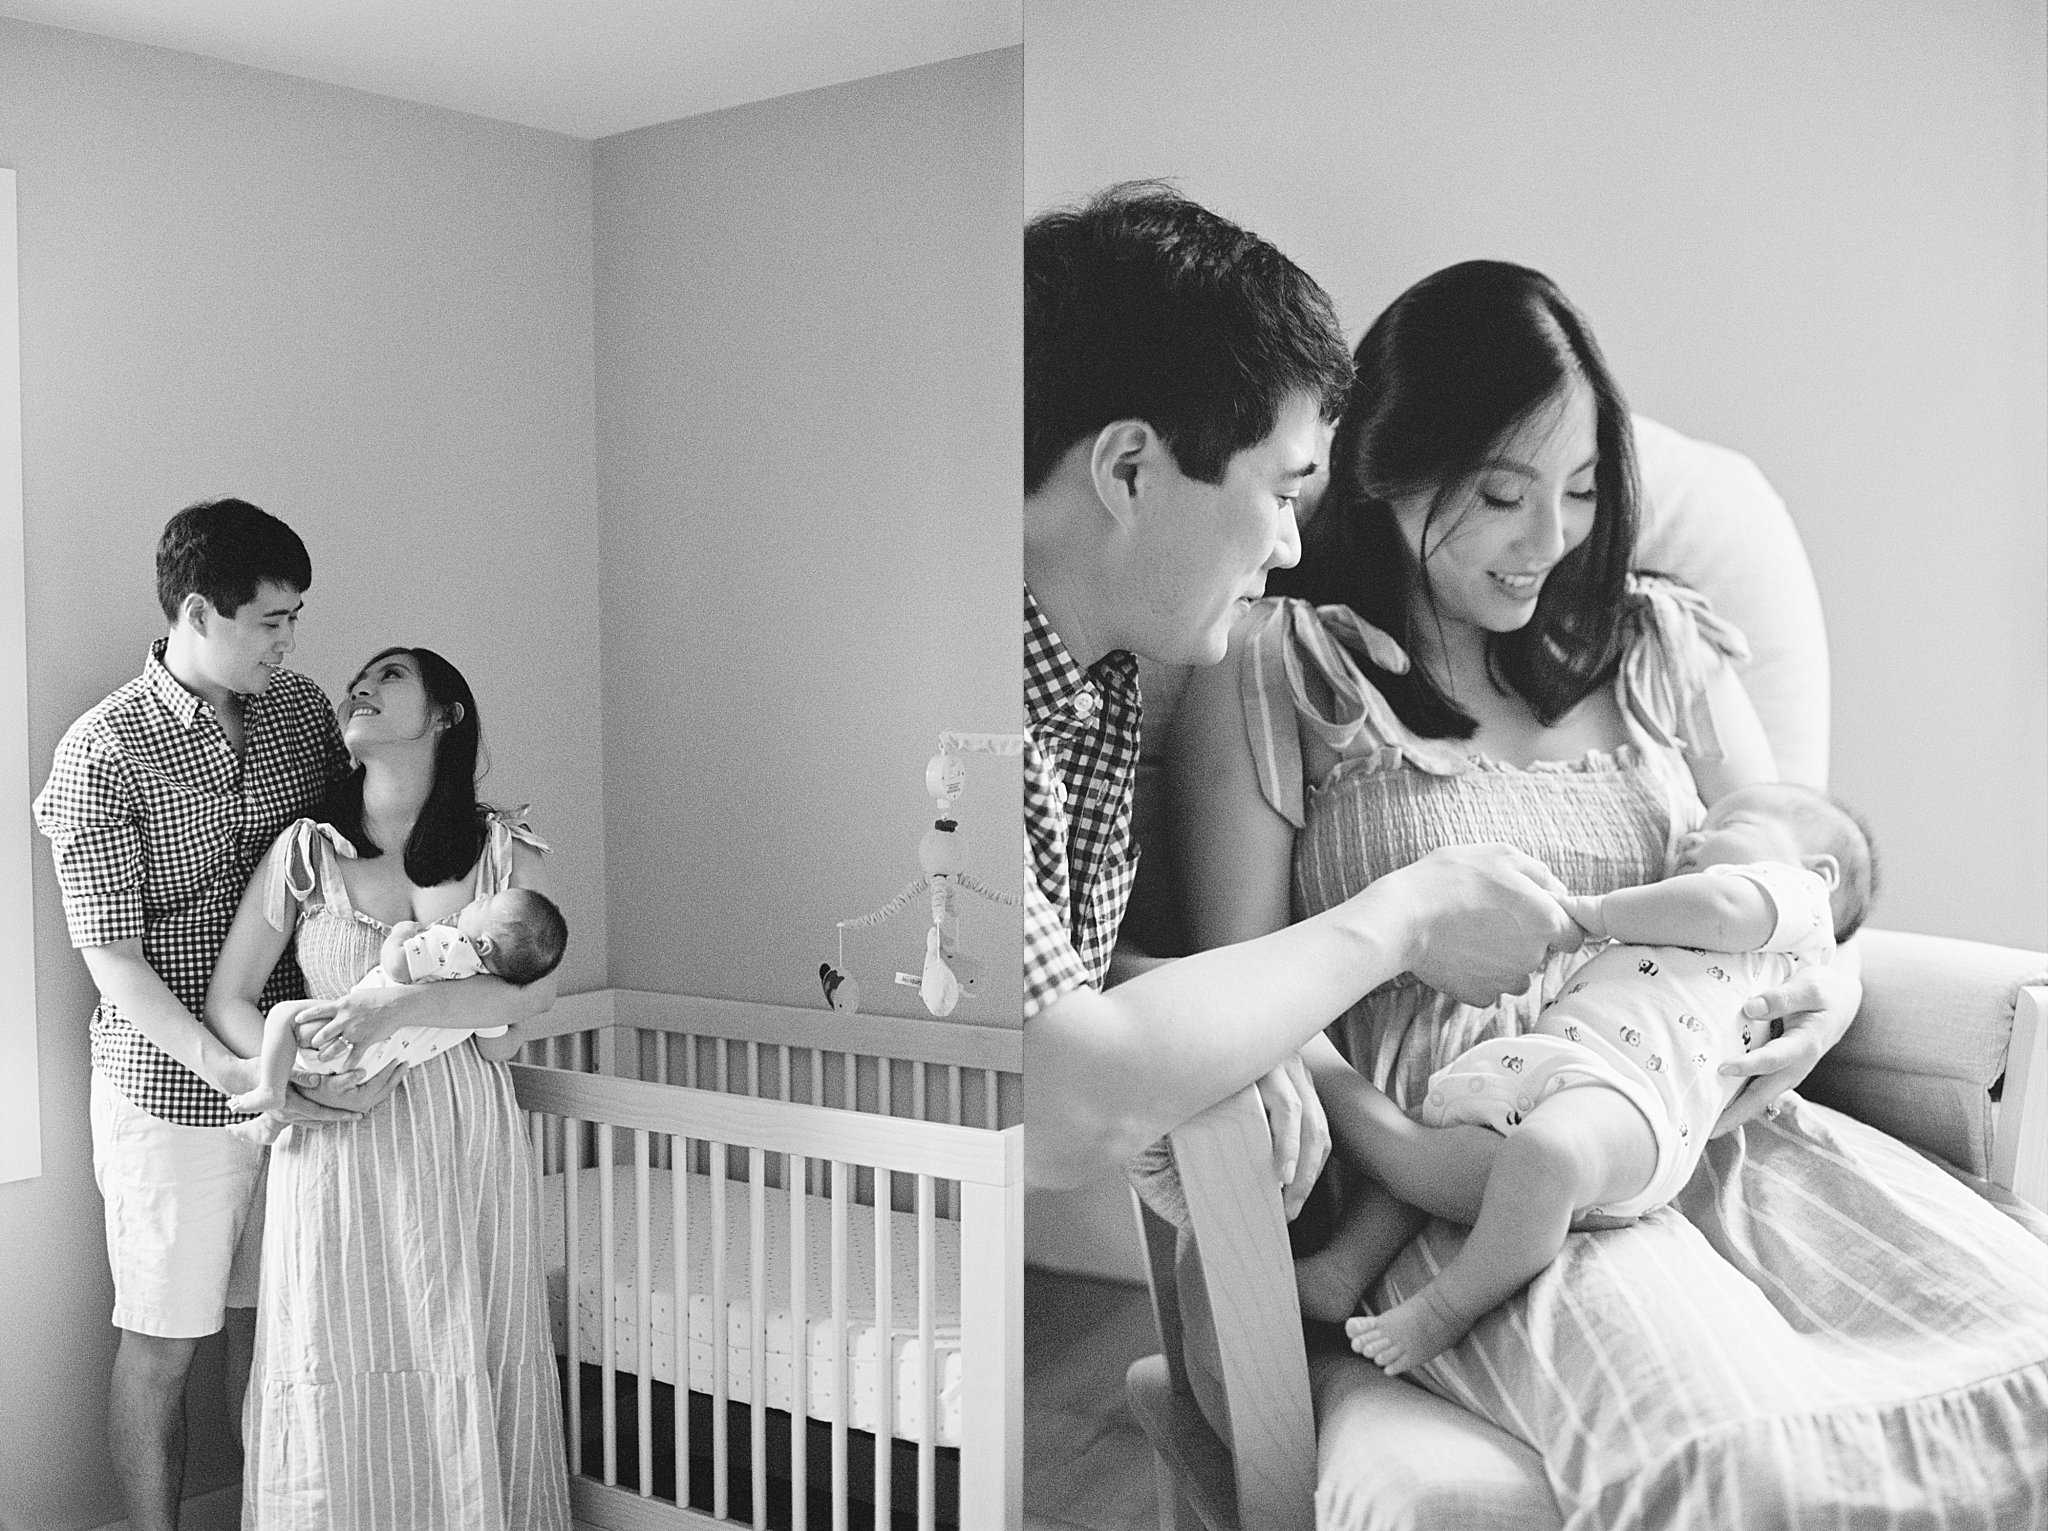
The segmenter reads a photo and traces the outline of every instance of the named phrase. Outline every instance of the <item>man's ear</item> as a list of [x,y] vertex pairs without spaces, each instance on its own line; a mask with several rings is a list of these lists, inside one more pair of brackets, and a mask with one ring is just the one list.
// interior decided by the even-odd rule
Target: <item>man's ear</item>
[[189,623],[198,632],[205,632],[207,618],[214,613],[212,604],[205,596],[197,592],[188,592],[181,600],[178,608],[179,620]]
[[1839,861],[1832,853],[1819,853],[1802,858],[1802,865],[1817,875],[1831,891],[1840,887],[1842,879]]
[[1110,422],[1097,433],[1089,458],[1090,476],[1098,498],[1112,518],[1121,526],[1128,526],[1135,514],[1137,497],[1148,485],[1145,479],[1157,470],[1159,454],[1164,451],[1164,443],[1148,423],[1137,418]]

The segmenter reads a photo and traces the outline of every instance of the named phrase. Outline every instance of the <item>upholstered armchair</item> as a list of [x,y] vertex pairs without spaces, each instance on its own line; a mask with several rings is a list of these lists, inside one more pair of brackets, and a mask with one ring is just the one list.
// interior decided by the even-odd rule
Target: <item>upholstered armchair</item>
[[[1162,1352],[1131,1367],[1128,1396],[1156,1451],[1164,1527],[1286,1531],[1313,1525],[1403,1528],[1556,1527],[1559,1515],[1537,1458],[1526,1446],[1465,1411],[1345,1353],[1307,1355],[1296,1303],[1286,1230],[1259,1099],[1250,1088],[1185,1123],[1171,1135],[1193,1226],[1188,1238],[1140,1210]],[[1945,1161],[1992,1199],[2048,1207],[2048,954],[1873,928],[1860,935],[1866,998],[1853,1028],[1801,1088],[1807,1098],[1845,1111]],[[1786,777],[1820,784],[1827,772],[1828,669],[1819,598],[1785,505],[1746,457],[1637,420],[1645,504],[1639,566],[1672,573],[1701,589],[1749,638],[1753,657],[1743,675]],[[1160,888],[1151,888],[1128,926],[1140,945],[1171,949]],[[1178,676],[1146,673],[1147,740],[1164,740]],[[1138,832],[1145,837],[1154,771],[1141,774]]]

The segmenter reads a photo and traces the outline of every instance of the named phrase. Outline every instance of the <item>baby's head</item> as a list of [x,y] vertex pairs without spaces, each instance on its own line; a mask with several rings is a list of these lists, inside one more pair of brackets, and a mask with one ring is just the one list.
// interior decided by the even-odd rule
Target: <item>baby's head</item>
[[557,906],[546,896],[529,889],[512,888],[478,898],[459,911],[453,923],[476,949],[486,971],[520,987],[534,982],[556,969],[566,949],[567,925]]
[[1710,808],[1700,829],[1681,839],[1673,873],[1696,871],[1711,865],[1772,861],[1787,862],[1813,870],[1829,887],[1837,943],[1848,939],[1860,926],[1875,896],[1878,880],[1875,854],[1867,829],[1855,815],[1825,794],[1790,782],[1751,785],[1724,796]]

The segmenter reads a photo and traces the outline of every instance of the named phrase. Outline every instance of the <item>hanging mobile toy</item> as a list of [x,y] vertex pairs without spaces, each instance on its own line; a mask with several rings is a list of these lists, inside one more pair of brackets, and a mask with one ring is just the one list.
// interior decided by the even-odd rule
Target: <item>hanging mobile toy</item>
[[966,770],[959,753],[1020,754],[1024,737],[1012,734],[973,734],[948,732],[940,734],[940,751],[927,762],[924,785],[936,804],[937,818],[921,839],[918,854],[923,874],[871,914],[838,922],[838,964],[822,963],[818,973],[827,1005],[840,1011],[857,1011],[861,1002],[858,984],[846,974],[845,932],[879,926],[905,907],[921,891],[928,890],[932,919],[921,973],[896,973],[897,984],[916,988],[927,1010],[936,1017],[948,1016],[962,998],[975,995],[982,964],[958,951],[958,890],[963,888],[989,901],[1015,907],[1022,900],[986,886],[966,870],[966,847],[957,822],[947,814],[965,786]]

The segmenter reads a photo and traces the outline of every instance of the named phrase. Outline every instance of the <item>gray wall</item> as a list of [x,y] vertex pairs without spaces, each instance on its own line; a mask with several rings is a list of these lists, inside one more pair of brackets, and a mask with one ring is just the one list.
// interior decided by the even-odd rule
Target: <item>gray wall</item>
[[[683,120],[598,144],[596,262],[608,847],[615,985],[806,1005],[818,1003],[817,963],[835,955],[835,921],[873,911],[919,874],[916,846],[934,813],[922,777],[941,730],[1004,732],[1020,729],[1021,322],[1019,52],[1013,48]],[[956,809],[977,875],[1015,894],[1023,865],[1017,760],[968,756],[968,786]],[[1019,913],[964,898],[961,949],[988,964],[986,992],[954,1012],[963,1023],[1018,1024]],[[868,1011],[923,1014],[891,973],[920,967],[929,909],[920,903],[846,944]]]
[[[138,665],[161,624],[151,591],[151,548],[166,515],[201,494],[240,493],[287,517],[309,541],[317,572],[295,665],[332,688],[387,640],[436,646],[468,672],[486,719],[491,798],[532,805],[573,930],[566,989],[615,984],[812,1004],[836,920],[877,906],[916,873],[915,845],[931,815],[921,776],[940,729],[1017,729],[1019,53],[1010,49],[592,144],[180,55],[0,20],[0,164],[19,171],[31,764],[39,781],[61,729]],[[64,1531],[117,1519],[102,1430],[110,1296],[86,1123],[88,981],[69,946],[46,857],[35,868],[43,1175],[0,1187],[0,1520]],[[1016,762],[977,758],[960,809],[981,877],[1014,892],[1022,863]],[[1017,914],[972,903],[962,942],[996,977],[960,1020],[1016,1024]],[[916,1013],[887,972],[918,963],[924,922],[913,910],[852,944],[875,1008]],[[234,1453],[211,1346],[202,1350],[190,1493],[233,1480]]]
[[[401,640],[435,646],[464,668],[477,692],[494,765],[485,790],[501,802],[526,803],[558,849],[550,863],[576,934],[565,976],[573,989],[603,982],[605,955],[590,261],[590,144],[188,57],[0,20],[0,162],[18,170],[31,759],[38,783],[62,728],[139,664],[163,624],[152,593],[152,547],[165,516],[194,497],[239,493],[292,521],[314,554],[315,581],[295,665],[332,690],[377,646]],[[0,1191],[0,1511],[34,1527],[94,1526],[119,1516],[106,1471],[102,1413],[114,1331],[86,1122],[88,978],[67,944],[56,889],[39,841],[35,917],[44,1174]],[[233,1476],[226,1417],[215,1407],[199,1415],[191,1489]]]
[[1810,0],[1627,5],[1577,0],[1534,6],[1467,0],[1428,5],[1301,0],[1254,8],[1222,0],[1136,0],[1110,8],[1075,0],[1026,0],[1026,207],[1033,210],[1129,176],[1161,175],[1274,239],[1329,287],[1354,338],[1404,286],[1449,262],[1484,254],[1546,269],[1588,314],[1635,408],[1753,456],[1788,501],[1813,560],[1828,616],[1835,677],[1833,784],[1872,818],[1887,862],[1879,924],[2035,946],[2048,945],[2048,602],[2048,342],[2043,10],[2037,0],[1908,0],[1851,9]]

